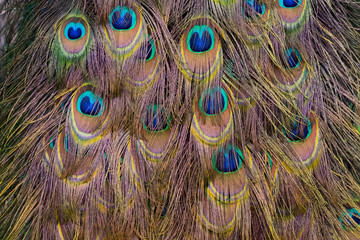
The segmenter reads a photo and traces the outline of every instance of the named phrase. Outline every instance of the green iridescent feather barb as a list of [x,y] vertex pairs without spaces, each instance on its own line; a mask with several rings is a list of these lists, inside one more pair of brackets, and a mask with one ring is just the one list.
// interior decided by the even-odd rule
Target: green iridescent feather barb
[[360,2],[353,0],[202,0],[2,0],[0,6],[0,239],[9,239],[285,239],[360,239],[360,56]]

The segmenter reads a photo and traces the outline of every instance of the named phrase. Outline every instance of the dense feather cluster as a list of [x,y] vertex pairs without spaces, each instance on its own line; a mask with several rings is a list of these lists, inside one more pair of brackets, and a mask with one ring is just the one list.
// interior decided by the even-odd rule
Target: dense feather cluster
[[354,0],[118,0],[36,0],[32,1],[4,0],[0,5],[0,12],[6,21],[0,31],[4,44],[0,53],[0,194],[0,239],[359,239],[360,217],[360,103],[359,98],[360,54],[360,3]]

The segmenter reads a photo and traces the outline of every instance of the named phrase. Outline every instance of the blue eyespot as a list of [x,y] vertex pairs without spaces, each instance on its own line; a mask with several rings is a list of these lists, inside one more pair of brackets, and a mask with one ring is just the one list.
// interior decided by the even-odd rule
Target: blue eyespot
[[77,101],[77,107],[78,111],[85,115],[88,115],[96,117],[100,116],[103,112],[104,111],[103,100],[101,97],[95,95],[90,91],[85,91],[85,92],[81,94]]
[[[356,228],[356,227],[360,226],[360,213],[354,208],[350,208],[352,209],[347,209],[346,213],[343,213],[341,217],[339,219],[341,223],[341,226],[345,229],[349,228],[344,225],[351,226],[350,228]],[[354,226],[354,223],[358,224],[356,225],[358,226]]]
[[286,50],[286,55],[287,63],[290,68],[290,69],[294,69],[300,66],[301,60],[301,56],[297,49],[293,48],[290,48]]
[[195,25],[190,31],[187,37],[187,41],[188,49],[193,52],[197,53],[206,52],[210,50],[214,47],[215,37],[214,39],[214,34],[212,29],[206,25]]
[[251,19],[255,17],[259,17],[263,15],[265,12],[265,4],[258,2],[260,1],[254,0],[248,0],[244,2],[246,3],[245,4],[244,8],[243,13],[247,19],[248,18]]
[[241,150],[236,147],[232,145],[228,145],[230,146],[226,149],[224,151],[221,147],[218,152],[213,154],[212,160],[214,169],[222,173],[229,173],[238,171],[241,167],[244,160],[243,154],[242,154]]
[[64,32],[65,37],[70,40],[73,41],[81,39],[86,33],[85,27],[81,22],[73,23],[75,22],[71,22],[66,25]]
[[311,122],[306,118],[307,125],[300,123],[296,120],[292,125],[292,128],[288,130],[291,130],[289,131],[285,131],[284,127],[283,130],[283,131],[289,141],[294,142],[295,142],[306,139],[310,136],[311,132]]
[[279,0],[280,7],[285,8],[294,8],[299,6],[302,2],[302,0]]
[[136,24],[137,21],[135,12],[132,9],[125,6],[121,7],[122,6],[117,6],[112,12],[109,17],[110,22],[113,29],[118,31],[125,30],[130,30],[134,28]]
[[221,88],[219,87],[215,87],[217,88],[212,88],[204,91],[201,96],[199,102],[199,106],[201,111],[207,115],[213,115],[218,114],[226,110],[227,109],[228,101],[227,95],[225,91]]
[[164,108],[159,109],[158,105],[150,105],[147,109],[145,117],[143,120],[145,129],[151,132],[157,132],[167,130],[169,127],[170,120],[170,116],[167,115]]
[[155,51],[156,51],[154,42],[152,38],[150,38],[147,42],[147,44],[141,46],[140,51],[140,59],[145,59],[145,61],[148,61],[152,59],[155,55]]

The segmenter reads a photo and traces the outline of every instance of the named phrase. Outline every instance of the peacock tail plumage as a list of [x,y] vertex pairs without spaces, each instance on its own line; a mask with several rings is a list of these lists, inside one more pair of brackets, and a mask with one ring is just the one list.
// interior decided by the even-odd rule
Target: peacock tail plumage
[[354,0],[79,0],[3,0],[0,4],[0,136],[0,239],[285,239],[360,239],[360,2]]

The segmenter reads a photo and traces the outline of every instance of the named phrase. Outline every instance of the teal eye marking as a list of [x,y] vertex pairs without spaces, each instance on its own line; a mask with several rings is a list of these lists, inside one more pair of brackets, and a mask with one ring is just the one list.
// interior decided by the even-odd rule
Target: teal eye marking
[[122,6],[117,6],[112,12],[109,17],[110,22],[113,29],[117,31],[122,31],[129,30],[133,29],[136,25],[137,20],[135,12],[132,9],[125,6],[121,7]]
[[[287,137],[289,142],[299,142],[300,140],[304,140],[308,138],[311,134],[311,128],[312,130],[311,122],[307,119],[309,118],[305,118],[307,123],[307,126],[300,125],[297,119],[295,122],[291,122],[292,124],[292,129],[291,127],[290,131],[285,131],[284,127],[283,129],[283,132],[286,137]],[[302,128],[302,129],[300,128],[301,126]]]
[[[343,229],[347,229],[345,225],[344,227],[344,224],[350,225],[352,229],[360,226],[360,214],[355,208],[351,208],[346,210],[339,219],[340,222]],[[357,225],[355,227],[353,223],[354,221]]]
[[64,147],[66,151],[67,153],[69,149],[68,148],[68,135],[66,132],[64,139]]
[[143,60],[148,61],[154,58],[156,50],[154,40],[148,36],[148,39],[146,44],[142,44],[141,48],[140,49],[140,54],[139,58]]
[[253,19],[255,17],[259,17],[263,15],[264,15],[266,7],[265,8],[265,4],[261,3],[258,2],[260,1],[254,0],[247,0],[244,8],[243,11],[244,16],[249,19]]
[[147,131],[152,132],[159,132],[164,131],[168,129],[171,120],[171,116],[167,115],[164,108],[159,109],[159,105],[151,105],[147,107],[145,119],[144,117],[143,121],[144,127]]
[[273,162],[271,156],[269,152],[267,152],[269,162],[268,160],[267,165],[269,166],[270,170],[272,170]]
[[67,39],[71,41],[75,41],[81,39],[86,33],[85,26],[80,22],[77,23],[71,22],[70,23],[69,22],[65,28],[64,33],[64,34]]
[[187,39],[187,44],[188,48],[191,52],[198,53],[206,52],[212,50],[214,46],[215,40],[214,34],[212,29],[206,25],[197,25],[192,28],[188,34]]
[[223,112],[227,109],[228,102],[228,98],[226,93],[223,89],[219,87],[215,87],[208,90],[205,90],[202,94],[199,101],[199,107],[202,112],[209,116],[219,114]]
[[302,3],[302,0],[279,0],[279,3],[280,7],[289,9],[297,7]]
[[99,96],[96,95],[90,91],[85,91],[85,92],[81,94],[77,101],[77,110],[82,114],[91,116],[96,117],[101,116],[104,111],[103,99]]
[[50,148],[53,149],[54,149],[55,142],[55,138],[54,140],[52,136],[50,139]]
[[231,145],[229,145],[229,147],[225,150],[221,148],[215,153],[213,154],[212,161],[213,167],[217,172],[224,173],[224,174],[237,172],[241,167],[244,160],[243,154],[240,149],[235,146]]
[[290,69],[294,69],[300,66],[301,62],[301,56],[297,49],[293,48],[290,48],[286,50],[286,57],[287,63],[290,68]]
[[150,39],[149,40],[147,48],[147,52],[146,61],[148,61],[154,58],[155,54],[155,45],[153,40],[152,38]]

